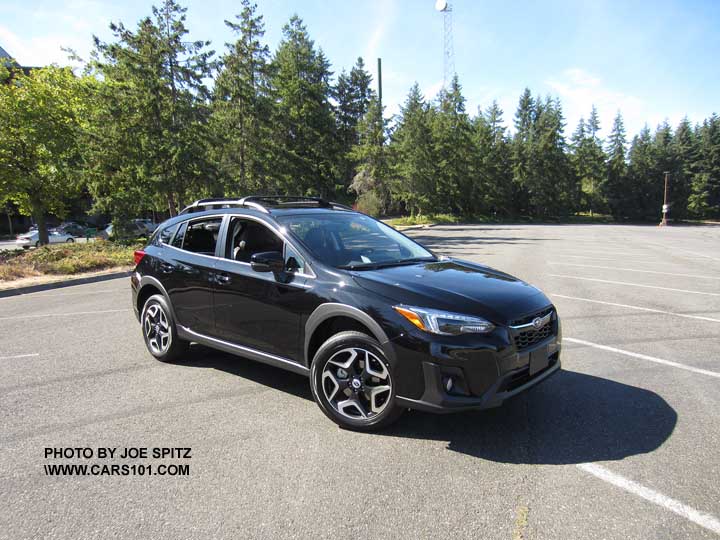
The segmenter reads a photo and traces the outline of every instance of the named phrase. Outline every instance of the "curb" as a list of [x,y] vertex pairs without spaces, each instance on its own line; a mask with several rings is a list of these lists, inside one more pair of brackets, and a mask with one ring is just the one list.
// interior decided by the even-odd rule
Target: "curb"
[[432,223],[434,224],[413,225],[407,226],[402,226],[394,227],[396,230],[401,231],[411,230],[426,229],[434,227],[436,224]]
[[124,270],[115,272],[98,275],[75,278],[40,284],[14,288],[4,289],[0,290],[0,298],[8,297],[49,290],[84,284],[100,282],[127,276],[131,274],[132,270]]

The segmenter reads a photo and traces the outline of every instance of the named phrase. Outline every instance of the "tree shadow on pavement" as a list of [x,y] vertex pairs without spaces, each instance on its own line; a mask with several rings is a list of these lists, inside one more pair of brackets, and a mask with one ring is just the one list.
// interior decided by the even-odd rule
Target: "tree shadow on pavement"
[[502,407],[490,410],[439,416],[427,413],[413,412],[406,415],[394,426],[381,434],[390,436],[447,441],[449,450],[497,462],[520,464],[575,464],[588,462],[618,460],[656,450],[670,437],[677,422],[677,413],[666,401],[654,392],[602,378],[570,371],[561,371],[541,385],[505,403]]

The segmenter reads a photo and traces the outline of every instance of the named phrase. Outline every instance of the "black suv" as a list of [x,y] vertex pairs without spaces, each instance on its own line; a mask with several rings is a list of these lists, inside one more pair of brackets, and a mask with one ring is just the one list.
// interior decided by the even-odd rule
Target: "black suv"
[[544,293],[519,279],[478,264],[437,255],[385,224],[345,206],[315,198],[248,197],[238,200],[201,199],[159,226],[145,249],[135,253],[136,268],[131,277],[133,306],[140,321],[146,344],[153,357],[170,362],[186,354],[191,341],[309,376],[312,395],[324,413],[342,427],[367,431],[391,424],[406,408],[443,412],[493,407],[559,371],[561,332],[557,312]]

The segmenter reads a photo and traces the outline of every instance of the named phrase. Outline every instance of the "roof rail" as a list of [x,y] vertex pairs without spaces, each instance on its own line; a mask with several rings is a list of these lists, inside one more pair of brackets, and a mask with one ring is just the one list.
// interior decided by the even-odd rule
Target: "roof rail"
[[247,196],[240,199],[214,198],[201,199],[194,202],[183,209],[179,215],[203,210],[236,207],[241,207],[252,208],[265,213],[269,213],[268,207],[293,207],[316,206],[322,208],[334,208],[346,210],[353,210],[349,206],[327,200],[317,197],[308,197],[292,196],[275,195],[271,196]]
[[352,210],[351,207],[332,201],[328,201],[320,197],[272,195],[273,196],[249,196],[242,199],[247,202],[257,202],[266,206],[282,207],[285,206],[295,206],[316,205],[322,208],[336,208]]
[[244,201],[244,199],[209,198],[208,198],[198,200],[189,205],[182,210],[179,215],[212,209],[228,208],[233,207],[247,207],[255,209],[265,213],[269,213],[267,209],[261,205],[250,201]]

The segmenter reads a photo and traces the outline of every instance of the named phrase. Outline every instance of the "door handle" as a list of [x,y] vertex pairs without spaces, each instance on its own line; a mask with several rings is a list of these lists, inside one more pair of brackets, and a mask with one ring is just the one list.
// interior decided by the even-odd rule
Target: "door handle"
[[231,279],[229,275],[225,274],[215,274],[215,279],[218,284],[226,284],[230,283]]
[[161,272],[166,273],[170,273],[174,271],[174,266],[168,263],[162,263],[161,262],[160,267]]

